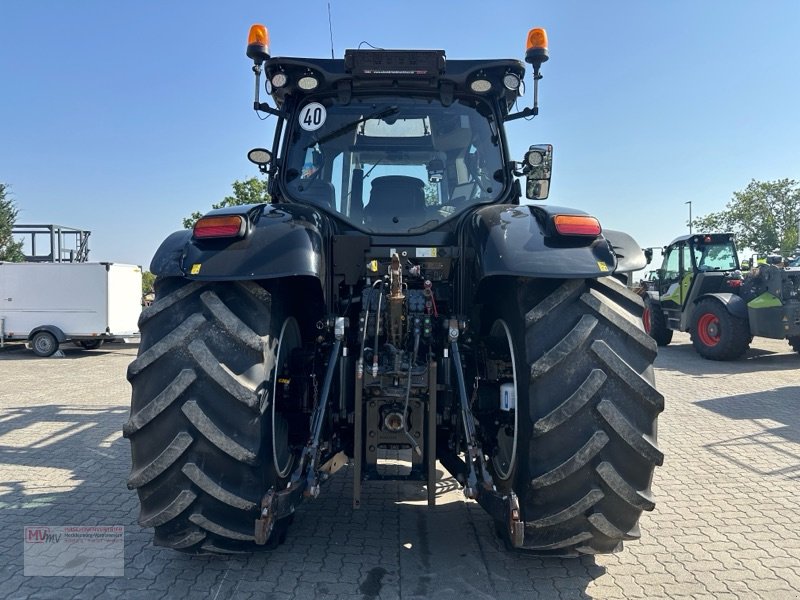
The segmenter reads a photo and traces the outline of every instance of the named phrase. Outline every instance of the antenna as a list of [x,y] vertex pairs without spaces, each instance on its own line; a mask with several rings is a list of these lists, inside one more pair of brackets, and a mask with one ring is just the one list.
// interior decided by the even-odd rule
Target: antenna
[[331,8],[331,4],[329,0],[327,3],[329,22],[329,27],[331,47],[331,58],[334,59],[334,48],[332,31]]

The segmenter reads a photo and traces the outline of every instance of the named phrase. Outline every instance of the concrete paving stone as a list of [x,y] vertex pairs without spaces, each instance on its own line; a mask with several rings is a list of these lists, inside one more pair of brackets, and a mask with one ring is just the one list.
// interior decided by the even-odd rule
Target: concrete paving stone
[[748,582],[748,586],[757,593],[766,592],[774,592],[783,591],[788,594],[793,591],[789,583],[785,580],[777,578],[773,579],[768,579],[764,578],[762,579],[755,579]]
[[[173,598],[313,598],[366,598],[362,585],[377,600],[426,598],[556,598],[785,598],[800,597],[800,534],[796,525],[800,507],[800,423],[797,408],[799,358],[784,342],[756,339],[745,360],[716,364],[696,358],[685,334],[677,334],[671,346],[660,349],[655,375],[668,406],[659,423],[659,441],[667,459],[653,481],[656,510],[641,517],[642,540],[626,544],[622,554],[591,558],[591,562],[520,557],[508,554],[494,535],[491,520],[446,479],[435,510],[407,502],[425,499],[420,486],[385,482],[366,482],[361,511],[351,509],[352,474],[346,468],[326,485],[320,498],[300,507],[286,544],[270,554],[230,559],[191,557],[151,547],[152,532],[137,526],[138,498],[124,488],[130,465],[128,441],[114,437],[127,417],[130,390],[123,375],[136,350],[126,346],[112,352],[83,353],[69,361],[35,359],[20,351],[0,352],[0,482],[14,482],[15,489],[0,488],[0,508],[4,523],[20,534],[0,539],[0,597]],[[120,524],[126,527],[126,578],[25,578],[22,574],[22,527],[39,524]],[[60,419],[89,427],[39,448],[13,436],[22,431],[31,438],[45,436]],[[422,546],[416,529],[423,524],[427,542]]]
[[[730,590],[726,581],[722,580],[718,577],[718,572],[695,572],[695,577],[705,590],[711,593],[719,593],[726,592]],[[724,577],[724,571],[720,571],[720,572]]]

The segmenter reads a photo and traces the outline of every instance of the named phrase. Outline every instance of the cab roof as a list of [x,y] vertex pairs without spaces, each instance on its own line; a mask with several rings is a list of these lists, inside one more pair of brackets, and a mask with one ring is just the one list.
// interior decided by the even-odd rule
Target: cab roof
[[725,243],[734,239],[734,234],[730,232],[726,233],[702,233],[680,236],[674,239],[668,246],[672,246],[677,243],[692,240],[696,243],[702,242],[707,243]]
[[[393,91],[397,93],[412,93],[416,91],[439,92],[445,105],[451,104],[454,94],[466,94],[498,100],[507,112],[519,96],[519,88],[511,90],[504,86],[503,78],[510,74],[522,81],[525,74],[525,66],[521,61],[510,59],[447,60],[443,50],[346,50],[344,59],[328,59],[289,57],[272,57],[265,62],[265,72],[270,82],[277,73],[285,74],[285,84],[279,87],[272,86],[271,92],[277,106],[281,106],[287,96],[336,92],[346,102],[354,91]],[[482,93],[473,91],[469,85],[478,78],[491,82],[491,88]],[[302,77],[314,77],[319,84],[311,90],[303,90],[297,84]]]

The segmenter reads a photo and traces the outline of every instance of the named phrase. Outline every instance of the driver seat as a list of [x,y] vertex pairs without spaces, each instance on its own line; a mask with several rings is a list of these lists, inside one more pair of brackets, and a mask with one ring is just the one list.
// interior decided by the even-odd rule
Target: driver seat
[[397,217],[403,218],[424,213],[425,209],[424,181],[413,177],[396,175],[378,177],[372,181],[369,203],[364,207],[365,224],[380,225],[394,223]]

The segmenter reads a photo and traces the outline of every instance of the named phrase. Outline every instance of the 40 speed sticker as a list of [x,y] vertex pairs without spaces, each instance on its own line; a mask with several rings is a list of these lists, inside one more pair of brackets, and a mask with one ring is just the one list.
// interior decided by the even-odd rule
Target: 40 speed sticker
[[301,109],[299,116],[299,124],[302,129],[308,131],[315,131],[324,125],[327,115],[325,107],[322,104],[315,102],[308,104]]

